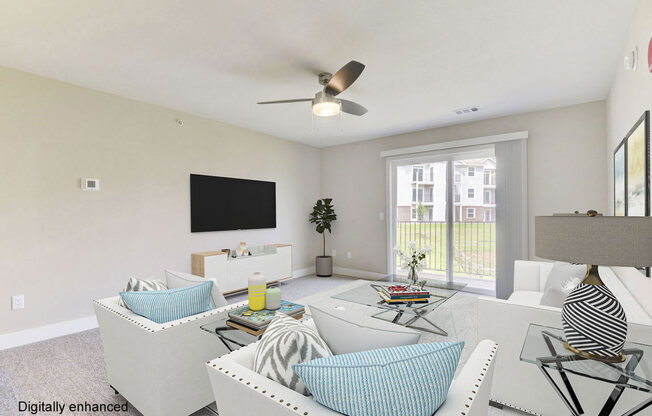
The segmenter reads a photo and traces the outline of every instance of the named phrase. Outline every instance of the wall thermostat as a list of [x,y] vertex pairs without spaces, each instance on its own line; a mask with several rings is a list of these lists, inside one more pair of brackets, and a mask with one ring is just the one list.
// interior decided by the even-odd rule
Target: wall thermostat
[[82,190],[97,191],[99,191],[99,179],[91,178],[82,178],[81,181],[81,186]]

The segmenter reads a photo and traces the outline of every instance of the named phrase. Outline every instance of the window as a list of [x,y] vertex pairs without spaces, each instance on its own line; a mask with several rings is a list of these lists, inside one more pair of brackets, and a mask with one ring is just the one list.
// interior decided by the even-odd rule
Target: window
[[484,174],[484,185],[487,186],[495,186],[495,170],[493,170],[485,169]]
[[491,205],[495,204],[495,199],[493,189],[485,189],[484,192],[483,199],[483,203],[487,205]]
[[411,207],[411,218],[412,220],[416,220],[417,218],[417,214],[416,207]]
[[423,170],[424,170],[422,166],[414,166],[413,169],[413,178],[412,180],[416,182],[417,181],[423,181]]
[[433,221],[433,208],[431,207],[429,207],[428,210],[427,218],[425,218],[429,221]]
[[461,201],[461,195],[458,193],[457,192],[454,196],[454,202],[456,203],[460,203]]
[[429,176],[428,181],[433,181],[434,179],[434,167],[432,166],[430,166],[429,172]]
[[423,188],[412,187],[412,201],[414,202],[423,201]]
[[468,188],[468,192],[467,194],[468,198],[473,199],[475,195],[474,194],[474,188]]
[[467,208],[466,213],[466,218],[469,219],[475,219],[475,208]]
[[425,196],[423,202],[433,202],[433,189],[435,189],[431,186],[425,189]]
[[495,222],[495,211],[492,209],[485,209],[484,214],[484,222]]
[[467,175],[470,177],[475,176],[475,167],[470,167],[472,166],[468,167],[468,170]]
[[455,183],[461,183],[462,179],[462,177],[461,173],[456,173],[455,176]]

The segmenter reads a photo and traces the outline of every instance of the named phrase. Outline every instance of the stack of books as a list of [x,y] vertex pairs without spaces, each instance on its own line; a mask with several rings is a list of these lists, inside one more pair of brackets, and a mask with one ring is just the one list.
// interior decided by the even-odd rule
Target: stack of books
[[299,320],[304,316],[305,306],[287,301],[282,301],[279,309],[273,310],[269,310],[265,309],[257,311],[252,311],[247,305],[234,310],[228,313],[229,318],[226,322],[227,325],[257,336],[263,333],[278,311]]
[[378,292],[382,299],[388,304],[405,303],[427,303],[431,295],[429,291],[419,286],[407,285],[393,285],[391,286],[379,286]]

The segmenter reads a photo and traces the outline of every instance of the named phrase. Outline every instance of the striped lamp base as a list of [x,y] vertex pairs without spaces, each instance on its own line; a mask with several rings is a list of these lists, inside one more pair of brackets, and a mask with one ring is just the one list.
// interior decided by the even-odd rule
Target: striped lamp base
[[567,297],[562,310],[562,323],[567,342],[567,349],[583,357],[604,361],[617,362],[623,361],[622,350],[627,336],[627,321],[625,313],[621,305],[609,289],[603,285],[599,285],[580,283]]

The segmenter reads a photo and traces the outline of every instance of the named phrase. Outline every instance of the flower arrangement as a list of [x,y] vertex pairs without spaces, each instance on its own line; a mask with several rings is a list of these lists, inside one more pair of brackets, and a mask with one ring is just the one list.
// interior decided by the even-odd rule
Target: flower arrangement
[[408,244],[407,252],[397,246],[394,250],[399,256],[401,261],[401,270],[409,270],[408,277],[415,283],[418,281],[417,272],[423,268],[423,262],[425,259],[427,254],[433,250],[430,247],[418,248],[415,241],[410,241]]

